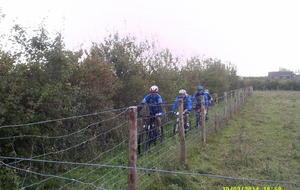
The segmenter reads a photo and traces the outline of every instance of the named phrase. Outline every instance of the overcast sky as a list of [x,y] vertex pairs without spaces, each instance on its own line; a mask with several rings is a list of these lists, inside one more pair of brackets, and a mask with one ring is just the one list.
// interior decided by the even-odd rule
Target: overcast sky
[[202,55],[219,58],[225,61],[229,61],[237,66],[238,74],[244,76],[260,76],[267,75],[267,72],[277,70],[282,67],[295,71],[300,69],[300,2],[287,0],[278,1],[274,0],[251,0],[247,1],[237,0],[186,0],[182,1],[170,0],[53,0],[0,0],[0,8],[6,16],[0,23],[0,33],[7,32],[15,22],[27,27],[36,28],[45,17],[46,26],[50,32],[63,32],[67,48],[74,50],[82,47],[88,47],[91,42],[99,42],[110,33],[118,31],[122,34],[129,33],[141,39],[157,40],[161,47],[168,47],[177,55],[182,55],[186,57],[194,55]]

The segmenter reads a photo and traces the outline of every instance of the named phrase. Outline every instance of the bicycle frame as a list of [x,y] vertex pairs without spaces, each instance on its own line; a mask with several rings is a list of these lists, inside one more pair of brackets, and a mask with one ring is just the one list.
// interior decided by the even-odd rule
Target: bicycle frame
[[143,118],[142,127],[141,131],[139,132],[138,139],[138,153],[140,154],[148,151],[151,145],[152,144],[156,144],[156,141],[158,137],[158,128],[156,124],[156,117],[154,116],[150,116],[150,115]]
[[[186,133],[189,130],[191,130],[191,123],[189,117],[190,113],[186,112],[182,113],[184,114],[184,128]],[[173,128],[173,132],[174,136],[178,131],[179,127],[179,120],[180,120],[179,116],[179,112],[176,112],[177,120],[176,118],[176,123],[175,123]],[[189,118],[186,118],[186,114],[187,116]]]

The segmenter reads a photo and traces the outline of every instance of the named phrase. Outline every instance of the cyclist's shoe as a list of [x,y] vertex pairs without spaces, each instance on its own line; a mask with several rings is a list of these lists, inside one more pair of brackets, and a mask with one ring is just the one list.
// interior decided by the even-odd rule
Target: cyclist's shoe
[[157,141],[159,138],[160,142],[161,144],[162,142],[162,137],[163,139],[162,135],[163,135],[161,131],[161,129],[162,128],[158,127],[157,132],[157,137],[156,135]]
[[179,112],[174,112],[176,111],[172,112],[171,113],[172,118],[173,117],[177,116],[177,113]]
[[187,128],[190,132],[191,128],[192,130],[190,122],[187,122]]
[[201,124],[196,124],[196,127],[194,128],[198,129],[201,128]]
[[163,115],[163,113],[161,112],[157,113],[156,112],[155,117],[162,117]]

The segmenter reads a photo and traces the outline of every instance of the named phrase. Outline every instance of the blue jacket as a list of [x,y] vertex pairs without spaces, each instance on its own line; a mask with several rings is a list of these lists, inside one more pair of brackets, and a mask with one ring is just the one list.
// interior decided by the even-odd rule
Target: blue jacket
[[212,99],[211,94],[207,93],[203,93],[205,94],[205,100],[206,98],[205,103],[205,104],[210,106],[211,104],[210,103],[211,97]]
[[205,104],[205,105],[209,105],[209,96],[208,98],[207,94],[203,93],[204,92],[200,93],[196,92],[193,96],[191,101],[192,101],[191,105],[193,105],[195,100],[196,100],[196,107],[201,105],[201,95],[204,96]]
[[[191,111],[192,109],[192,104],[191,99],[189,95],[188,95],[184,97],[183,100],[183,109],[186,110]],[[180,96],[177,96],[174,103],[172,107],[172,109],[174,112],[177,108],[177,106],[179,102]]]
[[162,112],[162,105],[161,105],[163,101],[161,96],[158,94],[153,98],[151,94],[149,94],[145,96],[141,103],[142,105],[147,104],[148,104],[149,108],[150,114],[153,114]]

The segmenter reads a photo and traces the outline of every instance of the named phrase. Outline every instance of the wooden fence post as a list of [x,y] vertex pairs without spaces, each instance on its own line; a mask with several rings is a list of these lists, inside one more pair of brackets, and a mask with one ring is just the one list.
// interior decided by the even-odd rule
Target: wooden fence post
[[215,131],[217,134],[218,124],[218,95],[216,92],[214,95],[214,103],[215,117],[214,125]]
[[[137,157],[137,107],[135,106],[133,106],[129,108],[129,119],[130,117],[129,124],[129,145],[128,162],[128,166],[131,167],[136,167]],[[128,189],[131,190],[136,190],[137,172],[135,169],[130,169],[129,167],[128,172]]]
[[236,112],[236,92],[234,89],[232,93],[233,93],[233,103],[232,101],[233,107],[233,113],[232,118],[233,118]]
[[243,96],[242,94],[243,101],[243,106],[245,103],[245,89],[244,87],[242,92]]
[[234,113],[236,114],[237,113],[238,101],[238,90],[234,90]]
[[232,104],[231,102],[232,106],[232,117],[231,117],[232,119],[235,113],[235,96],[236,98],[235,94],[235,90],[233,90],[232,93]]
[[186,163],[186,155],[185,138],[185,131],[184,126],[183,109],[183,100],[181,97],[179,100],[179,129],[180,145],[180,161],[182,165],[185,165]]
[[202,140],[205,144],[206,142],[206,134],[205,121],[206,117],[205,108],[205,99],[203,95],[201,97],[201,117],[200,115],[201,119],[201,124],[202,134],[201,132],[202,138]]
[[237,89],[236,92],[236,112],[238,112],[239,102],[239,89]]
[[227,110],[228,106],[227,108],[228,104],[227,106],[228,102],[227,92],[224,92],[224,106],[223,104],[224,108],[223,106],[224,112],[224,121],[227,122],[228,116],[228,108]]
[[232,107],[232,99],[233,95],[232,97],[232,91],[230,91],[229,94],[229,119],[233,118],[232,117],[233,108]]
[[231,91],[230,94],[230,101],[231,113],[230,120],[233,116],[234,112],[234,91]]
[[241,99],[242,101],[241,97],[242,93],[242,89],[239,89],[239,95],[238,104],[239,110],[240,110],[242,102]]

